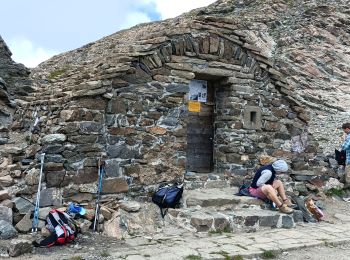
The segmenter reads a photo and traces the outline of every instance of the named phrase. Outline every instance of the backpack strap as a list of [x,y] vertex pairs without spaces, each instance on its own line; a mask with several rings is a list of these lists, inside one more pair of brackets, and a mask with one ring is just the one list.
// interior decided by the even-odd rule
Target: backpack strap
[[64,244],[67,236],[67,231],[65,227],[59,222],[61,222],[59,217],[57,211],[53,209],[53,210],[50,211],[48,217],[48,223],[51,224],[55,232],[57,237],[56,242],[60,244]]
[[65,212],[57,211],[57,212],[59,216],[61,221],[62,221],[64,226],[68,232],[67,233],[66,239],[67,241],[68,242],[75,239],[76,232],[75,232],[77,229],[75,225],[75,224],[70,216]]
[[[163,209],[165,208],[160,207],[160,210],[162,218],[164,219],[165,215],[167,214],[168,208]],[[164,211],[162,210],[164,209]]]

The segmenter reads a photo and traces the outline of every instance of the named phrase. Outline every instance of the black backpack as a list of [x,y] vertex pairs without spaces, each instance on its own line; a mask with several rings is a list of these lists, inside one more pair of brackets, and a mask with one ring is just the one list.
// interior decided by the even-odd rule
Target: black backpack
[[[164,218],[167,212],[168,208],[174,208],[178,206],[183,192],[183,185],[171,184],[162,184],[164,185],[160,185],[153,195],[152,197],[152,201],[157,205],[160,207],[161,214],[162,218]],[[165,209],[164,211],[162,210]]]
[[335,150],[335,159],[338,163],[338,165],[344,165],[345,167],[346,157],[346,151],[344,150],[338,151],[340,150]]
[[249,192],[250,184],[242,184],[239,189],[238,193],[237,193],[234,195],[241,196],[251,196]]

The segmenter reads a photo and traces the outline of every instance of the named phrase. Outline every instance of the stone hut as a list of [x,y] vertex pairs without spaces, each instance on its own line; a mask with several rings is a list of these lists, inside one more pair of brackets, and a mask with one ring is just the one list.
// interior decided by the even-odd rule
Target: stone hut
[[320,151],[313,137],[308,131],[309,115],[295,88],[295,84],[287,70],[274,61],[276,48],[271,31],[271,21],[264,21],[264,10],[270,10],[272,16],[291,7],[282,1],[272,6],[262,3],[254,19],[240,16],[244,12],[253,12],[250,5],[243,6],[242,1],[225,1],[221,0],[206,8],[196,10],[171,20],[138,25],[128,30],[121,31],[75,50],[55,56],[31,71],[34,92],[18,98],[13,130],[27,135],[21,149],[14,153],[8,152],[12,167],[8,167],[8,173],[15,178],[25,177],[19,193],[31,193],[33,183],[27,174],[16,176],[12,172],[21,169],[23,160],[34,165],[41,153],[45,153],[45,180],[47,188],[62,187],[64,198],[77,198],[79,194],[80,201],[89,200],[96,187],[98,158],[104,158],[106,165],[106,178],[103,185],[105,193],[124,193],[146,194],[154,185],[164,181],[187,180],[195,187],[203,187],[207,180],[220,179],[235,185],[241,184],[244,179],[251,177],[252,170],[259,164],[259,158],[264,155],[286,158],[291,164],[293,170],[321,169],[324,165],[314,158]]

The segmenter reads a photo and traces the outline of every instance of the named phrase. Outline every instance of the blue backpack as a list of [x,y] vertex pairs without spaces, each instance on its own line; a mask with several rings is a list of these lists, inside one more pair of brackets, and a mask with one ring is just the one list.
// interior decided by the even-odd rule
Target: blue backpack
[[153,195],[152,197],[152,201],[157,205],[160,207],[161,214],[162,218],[164,218],[168,210],[168,208],[174,208],[178,206],[183,192],[183,185],[169,184],[162,184],[164,185],[160,185]]

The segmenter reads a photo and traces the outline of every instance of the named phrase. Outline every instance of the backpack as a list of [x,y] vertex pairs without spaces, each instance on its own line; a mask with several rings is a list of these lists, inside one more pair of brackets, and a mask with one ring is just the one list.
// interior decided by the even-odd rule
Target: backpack
[[346,157],[346,151],[344,150],[338,151],[340,150],[335,150],[335,159],[338,163],[338,165],[344,165],[345,167]]
[[238,194],[237,192],[235,195],[240,196],[251,196],[249,191],[250,185],[251,184],[242,184],[239,188]]
[[[152,197],[152,201],[157,205],[160,207],[161,214],[162,218],[164,218],[167,212],[168,208],[175,208],[179,203],[182,196],[183,190],[183,185],[169,184],[162,184],[164,185],[160,185],[153,195]],[[162,210],[165,209],[164,211]]]
[[72,241],[76,238],[78,229],[73,220],[67,213],[54,209],[52,209],[49,213],[46,218],[46,225],[47,229],[51,232],[51,235],[42,240],[40,243],[33,245],[41,247],[50,247],[54,245],[62,245]]

